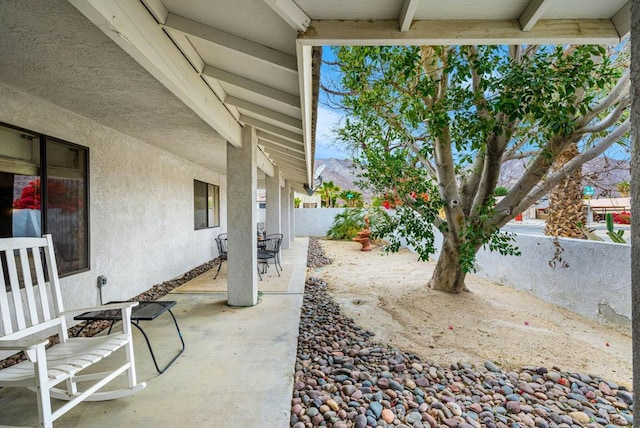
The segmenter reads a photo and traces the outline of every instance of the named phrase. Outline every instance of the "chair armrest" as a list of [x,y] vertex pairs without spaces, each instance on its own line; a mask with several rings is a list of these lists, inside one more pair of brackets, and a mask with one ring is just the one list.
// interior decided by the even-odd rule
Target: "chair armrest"
[[50,341],[46,338],[24,338],[18,339],[4,340],[0,339],[0,350],[25,351],[37,348],[38,347],[47,345]]
[[79,313],[99,311],[106,310],[119,309],[123,309],[137,306],[140,302],[134,301],[132,302],[128,302],[112,303],[98,306],[82,308],[64,311],[61,315],[70,315]]

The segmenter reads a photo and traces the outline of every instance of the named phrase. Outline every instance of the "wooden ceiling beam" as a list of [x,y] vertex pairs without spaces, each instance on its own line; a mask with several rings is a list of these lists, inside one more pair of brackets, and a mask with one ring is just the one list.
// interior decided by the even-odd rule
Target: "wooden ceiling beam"
[[221,46],[237,52],[239,52],[280,68],[291,73],[297,74],[297,60],[295,56],[237,36],[233,34],[211,27],[175,14],[169,13],[166,20],[165,28],[181,32],[191,37],[195,37],[206,42]]
[[612,21],[614,24],[621,39],[626,38],[630,36],[631,28],[631,1],[629,1],[613,16]]
[[522,31],[527,32],[531,30],[541,18],[546,8],[550,5],[551,1],[549,0],[531,0],[519,18],[519,21]]
[[278,136],[258,129],[256,133],[258,140],[262,140],[270,142],[278,145],[290,150],[298,152],[304,154],[305,152],[304,144],[300,142],[295,142],[282,138]]
[[300,109],[300,101],[299,97],[277,89],[223,70],[209,65],[205,65],[202,75],[246,90],[265,97],[270,98],[275,102],[279,102],[288,106]]
[[254,118],[249,116],[244,115],[240,114],[240,122],[250,125],[254,126],[255,128],[263,130],[279,136],[285,139],[301,144],[303,143],[302,135],[298,133],[290,131]]
[[244,110],[252,115],[257,115],[270,120],[292,127],[302,130],[303,129],[301,120],[250,102],[233,96],[227,96],[224,101],[225,103],[233,106],[239,109]]
[[401,32],[405,32],[409,30],[417,9],[420,0],[404,0],[403,6],[399,18],[399,27]]
[[269,6],[283,19],[294,29],[299,32],[305,31],[312,19],[292,0],[264,0],[267,5]]
[[615,26],[611,19],[594,19],[570,20],[540,20],[532,30],[527,32],[522,31],[518,20],[415,20],[407,32],[398,31],[398,20],[313,20],[307,31],[298,37],[298,43],[310,46],[342,46],[385,45],[451,45],[474,44],[558,44],[571,43],[594,44],[617,44],[621,39]]
[[270,142],[266,140],[262,140],[258,139],[258,144],[265,147],[269,153],[274,152],[280,153],[294,158],[299,161],[304,162],[305,158],[303,153],[298,151],[292,150],[287,148]]

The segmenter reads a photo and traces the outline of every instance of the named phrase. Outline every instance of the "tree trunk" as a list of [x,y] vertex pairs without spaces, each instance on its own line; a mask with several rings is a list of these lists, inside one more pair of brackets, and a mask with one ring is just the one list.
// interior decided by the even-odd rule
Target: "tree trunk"
[[466,289],[464,282],[466,274],[462,269],[459,257],[459,252],[454,248],[455,244],[451,243],[445,238],[433,275],[428,284],[428,286],[434,290],[457,294]]
[[[584,211],[584,207],[582,193],[582,173],[580,168],[573,173],[569,175],[556,187],[551,191],[549,199],[549,215],[546,223],[545,234],[553,236],[587,239],[586,232],[586,215]],[[579,154],[576,144],[572,144],[563,152],[559,156],[552,170],[556,170],[571,160]]]

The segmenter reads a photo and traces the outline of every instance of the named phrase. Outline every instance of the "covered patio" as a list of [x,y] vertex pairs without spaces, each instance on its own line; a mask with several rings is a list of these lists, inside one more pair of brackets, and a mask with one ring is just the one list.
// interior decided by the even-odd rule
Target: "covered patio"
[[[43,147],[55,140],[86,148],[88,153],[86,203],[86,265],[63,277],[62,284],[68,294],[67,308],[95,305],[101,300],[126,299],[217,256],[214,239],[222,231],[230,235],[227,292],[216,296],[183,295],[175,309],[186,331],[193,334],[181,359],[165,374],[157,377],[143,347],[136,353],[142,379],[151,382],[143,393],[125,400],[82,405],[60,421],[59,426],[99,426],[136,423],[163,426],[192,423],[204,426],[287,426],[297,326],[304,276],[305,239],[295,238],[293,192],[312,189],[320,47],[330,45],[576,43],[616,44],[640,24],[639,2],[623,0],[524,0],[464,1],[410,0],[396,1],[218,0],[214,2],[195,0],[11,0],[0,4],[0,125],[13,137],[9,141],[0,133],[0,148],[17,147],[21,140],[37,138]],[[258,186],[267,190],[266,232],[284,234],[285,256],[295,260],[288,293],[264,295],[259,305],[256,240]],[[0,172],[15,175],[46,168],[45,159],[20,155],[9,149],[0,152]],[[204,228],[194,227],[194,188],[199,182],[211,186],[219,197]],[[640,251],[634,245],[634,341],[640,345]],[[3,418],[9,402],[17,419],[0,423],[25,423],[33,408],[15,401],[8,390],[0,396]],[[638,40],[633,41],[634,132],[638,132]],[[633,212],[637,212],[640,195],[638,185],[632,187]],[[634,184],[638,181],[640,156],[636,151],[633,161]],[[104,290],[96,288],[96,278],[103,275],[110,279]]]
[[[84,403],[75,408],[56,422],[55,427],[159,426],[246,427],[287,427],[289,423],[293,368],[295,364],[298,328],[306,274],[307,238],[298,238],[282,255],[283,268],[291,275],[270,278],[282,291],[263,293],[259,304],[252,308],[229,308],[226,293],[170,293],[159,300],[175,300],[177,304],[173,309],[185,342],[185,352],[162,374],[157,373],[143,337],[138,330],[134,329],[134,340],[139,381],[148,383],[146,389],[140,394],[113,401]],[[25,390],[0,389],[1,425],[32,426],[37,425],[34,394]],[[141,323],[150,340],[159,364],[162,368],[181,347],[170,317],[165,314],[153,321]],[[216,282],[225,281],[223,274]]]

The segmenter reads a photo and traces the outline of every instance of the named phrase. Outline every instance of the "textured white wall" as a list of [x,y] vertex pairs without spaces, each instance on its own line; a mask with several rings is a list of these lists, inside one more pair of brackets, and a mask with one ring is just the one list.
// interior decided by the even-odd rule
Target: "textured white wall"
[[301,209],[295,209],[295,236],[325,236],[329,228],[330,229],[336,215],[343,212],[346,208],[329,208],[307,209],[299,208]]
[[559,255],[569,267],[562,267],[559,261],[554,269],[550,265],[556,252],[556,248],[551,237],[519,234],[516,241],[522,255],[518,257],[506,256],[484,250],[479,251],[477,262],[478,275],[507,286],[528,292],[544,300],[565,308],[594,320],[631,328],[631,247],[627,245],[564,238],[558,240],[562,251]]
[[[96,284],[98,275],[107,275],[108,284],[103,290],[104,301],[131,298],[158,283],[175,277],[217,256],[214,239],[221,230],[226,230],[226,178],[136,139],[29,95],[0,84],[0,121],[72,142],[89,148],[90,177],[90,271],[70,276],[61,280],[67,297],[65,304],[68,309],[99,303],[99,294]],[[220,185],[221,215],[221,228],[194,231],[193,202],[193,179]]]

